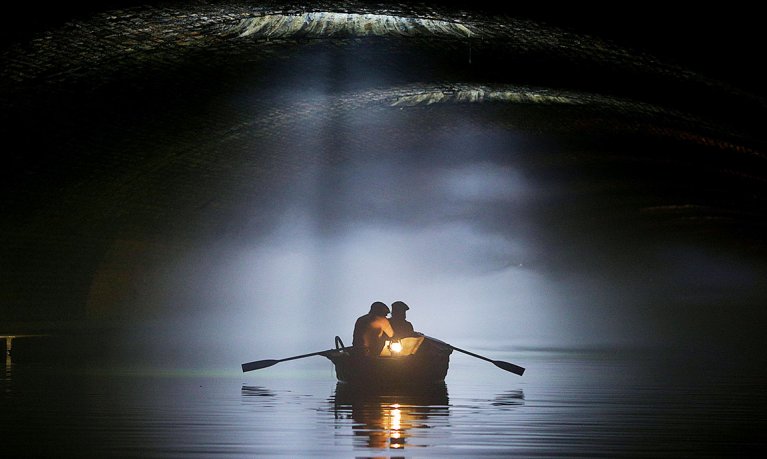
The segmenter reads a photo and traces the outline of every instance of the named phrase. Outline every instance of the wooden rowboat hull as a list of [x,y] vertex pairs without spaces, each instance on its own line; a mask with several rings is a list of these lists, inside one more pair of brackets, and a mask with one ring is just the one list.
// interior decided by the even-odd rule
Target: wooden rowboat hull
[[449,366],[449,357],[452,349],[436,344],[421,347],[418,353],[412,355],[399,357],[375,357],[359,356],[349,352],[341,350],[330,352],[324,355],[333,362],[338,382],[367,386],[422,386],[443,383],[447,374]]

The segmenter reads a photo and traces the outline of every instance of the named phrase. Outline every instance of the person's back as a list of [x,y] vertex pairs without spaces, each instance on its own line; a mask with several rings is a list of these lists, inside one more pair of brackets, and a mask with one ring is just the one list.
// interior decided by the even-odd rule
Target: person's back
[[388,320],[385,316],[389,313],[389,309],[383,302],[374,302],[371,306],[370,312],[358,318],[355,324],[352,345],[355,353],[366,355],[378,355],[383,347],[386,339],[393,336],[394,332]]
[[354,349],[359,349],[367,347],[368,340],[367,335],[372,326],[372,321],[374,320],[375,316],[370,313],[368,313],[356,319],[354,329],[352,345]]

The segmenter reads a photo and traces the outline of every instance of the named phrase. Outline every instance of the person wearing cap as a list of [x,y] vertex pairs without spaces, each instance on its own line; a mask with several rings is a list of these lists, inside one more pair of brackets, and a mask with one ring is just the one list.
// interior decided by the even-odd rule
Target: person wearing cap
[[394,332],[394,339],[400,339],[408,337],[418,336],[419,334],[415,332],[412,323],[406,320],[406,311],[409,310],[409,306],[401,301],[395,301],[392,305],[392,310],[391,317],[389,320],[391,326]]
[[368,313],[358,318],[355,324],[353,335],[353,341],[352,345],[355,353],[367,356],[375,356],[379,355],[385,344],[386,340],[394,336],[394,332],[386,316],[390,311],[388,306],[380,301],[377,301],[372,304]]

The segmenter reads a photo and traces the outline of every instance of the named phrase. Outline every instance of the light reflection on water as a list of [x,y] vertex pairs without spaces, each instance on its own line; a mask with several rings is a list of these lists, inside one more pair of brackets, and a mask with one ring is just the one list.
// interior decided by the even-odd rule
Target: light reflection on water
[[[240,374],[236,372],[176,372],[17,364],[3,373],[1,429],[5,451],[15,451],[23,455],[157,457],[191,456],[328,457],[499,457],[564,456],[617,457],[752,456],[764,451],[765,401],[762,378],[720,368],[690,365],[682,367],[672,360],[633,355],[617,357],[609,353],[562,354],[530,352],[519,361],[529,369],[519,378],[478,360],[454,355],[446,384],[425,392],[362,394],[335,383],[323,358],[287,363],[281,371]],[[514,361],[519,355],[497,356]]]
[[344,384],[337,384],[334,395],[330,400],[333,405],[333,412],[337,429],[346,430],[350,425],[352,443],[355,449],[365,448],[382,449],[398,449],[435,446],[441,444],[441,438],[430,434],[449,427],[449,402],[447,388],[444,384],[409,393],[387,392],[371,394],[352,389]]

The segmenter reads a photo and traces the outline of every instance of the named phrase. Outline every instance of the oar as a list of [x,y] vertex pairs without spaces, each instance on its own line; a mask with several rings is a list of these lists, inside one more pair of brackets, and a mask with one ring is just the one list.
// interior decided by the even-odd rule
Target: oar
[[515,374],[522,376],[525,370],[523,367],[516,365],[512,363],[498,360],[494,360],[456,347],[437,339],[426,336],[424,337],[445,345],[456,351],[493,363],[497,367]]
[[343,347],[336,349],[332,349],[300,355],[281,359],[271,359],[255,361],[242,364],[242,371],[246,372],[270,367],[278,363],[293,360],[320,355],[324,355],[330,352],[347,350],[353,347]]

